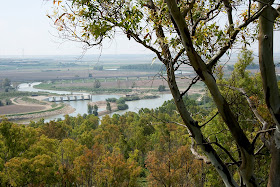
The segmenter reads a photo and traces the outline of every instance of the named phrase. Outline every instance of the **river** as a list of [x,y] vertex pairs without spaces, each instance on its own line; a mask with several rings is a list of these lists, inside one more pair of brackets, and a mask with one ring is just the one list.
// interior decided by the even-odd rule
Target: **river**
[[[147,99],[132,101],[127,101],[126,104],[130,107],[126,110],[118,111],[111,114],[111,115],[116,113],[119,114],[123,114],[128,111],[137,112],[142,108],[147,108],[151,109],[159,107],[166,101],[172,99],[172,95],[170,94],[160,94],[158,98],[152,99]],[[59,91],[51,90],[47,90],[37,89],[32,86],[40,84],[40,82],[36,82],[31,84],[24,83],[19,85],[19,91],[36,92],[46,92],[58,94],[62,95],[71,94],[83,94],[87,95],[90,93],[80,92]],[[63,101],[66,103],[70,105],[77,110],[69,115],[72,116],[76,116],[79,114],[83,115],[83,114],[87,113],[87,106],[88,102],[91,102],[89,100],[81,100],[77,101]],[[97,95],[92,95],[91,103],[92,102],[100,101],[104,101],[108,98],[119,98],[123,95],[111,94],[99,94]],[[64,114],[60,114],[58,115],[50,116],[44,118],[46,122],[60,118],[63,119]],[[106,110],[101,108],[100,108],[99,111]]]

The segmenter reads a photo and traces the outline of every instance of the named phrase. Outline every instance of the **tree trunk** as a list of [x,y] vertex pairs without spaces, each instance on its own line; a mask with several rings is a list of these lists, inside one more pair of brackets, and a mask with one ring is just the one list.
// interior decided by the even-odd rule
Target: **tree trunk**
[[174,99],[175,104],[179,113],[190,132],[192,137],[193,137],[202,150],[207,156],[221,177],[225,185],[229,187],[234,187],[238,186],[236,182],[226,166],[220,158],[213,147],[207,142],[203,136],[200,128],[198,125],[197,121],[193,120],[186,108],[186,107],[181,97],[177,84],[175,80],[174,68],[172,67],[167,67],[168,71],[167,70],[168,78],[168,84]]
[[279,187],[280,185],[280,158],[279,160],[280,154],[280,150],[275,146],[275,142],[273,137],[272,139],[270,153],[271,151],[271,160],[269,176],[268,183],[267,187]]
[[[263,12],[259,19],[259,63],[263,82],[263,86],[266,104],[273,118],[276,125],[276,129],[274,133],[274,136],[272,135],[270,147],[271,157],[271,162],[269,176],[268,187],[276,187],[280,186],[280,125],[280,101],[279,92],[275,70],[275,66],[273,58],[273,33],[274,21],[279,14],[272,14],[276,11],[271,7],[267,7]],[[270,2],[270,0],[264,0],[259,3],[259,8]]]
[[[240,149],[241,153],[242,163],[239,169],[245,184],[249,187],[258,186],[257,182],[254,175],[254,158],[253,147],[244,133],[239,124],[236,118],[232,112],[227,102],[222,95],[211,72],[208,68],[206,64],[197,53],[194,48],[192,42],[188,28],[184,18],[183,18],[177,5],[175,0],[166,0],[167,4],[172,17],[174,20],[174,25],[177,30],[179,36],[181,37],[182,43],[187,53],[190,62],[193,68],[209,89],[212,96],[220,114],[230,131],[237,144]],[[227,186],[224,176],[219,173],[224,181]],[[175,102],[177,107],[178,107],[179,102]],[[173,95],[175,101],[177,97]],[[170,89],[172,90],[172,86]],[[180,113],[181,115],[185,115]],[[170,80],[167,81],[170,82]]]
[[[280,99],[275,70],[275,66],[273,58],[273,29],[275,17],[273,13],[272,13],[274,9],[271,7],[267,7],[262,13],[259,19],[259,62],[263,85],[266,104],[271,113],[277,126],[280,130]],[[259,9],[265,4],[259,3]],[[269,3],[271,0],[264,0],[265,2]],[[277,146],[277,141],[276,144]]]

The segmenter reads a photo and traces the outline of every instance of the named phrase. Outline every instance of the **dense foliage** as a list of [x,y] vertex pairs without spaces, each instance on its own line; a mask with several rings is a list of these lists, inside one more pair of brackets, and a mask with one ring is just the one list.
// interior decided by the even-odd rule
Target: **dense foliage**
[[[173,102],[169,101],[158,109],[154,110],[142,109],[138,114],[130,112],[123,115],[104,116],[99,125],[99,118],[93,115],[87,115],[72,117],[66,115],[64,120],[54,121],[44,123],[43,119],[37,122],[31,122],[26,126],[17,124],[4,120],[0,124],[0,182],[2,185],[21,186],[30,185],[34,186],[43,185],[53,185],[68,186],[72,185],[101,186],[141,186],[145,185],[152,186],[196,186],[199,184],[207,183],[215,178],[207,177],[211,168],[202,164],[202,161],[196,160],[189,150],[190,142],[186,128],[177,125],[172,122],[178,119],[175,111]],[[186,102],[190,101],[187,97]]]

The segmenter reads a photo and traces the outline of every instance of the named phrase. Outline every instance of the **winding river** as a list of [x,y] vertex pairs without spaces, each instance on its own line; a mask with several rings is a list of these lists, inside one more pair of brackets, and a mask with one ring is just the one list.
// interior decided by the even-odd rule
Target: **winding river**
[[[127,101],[126,103],[129,107],[127,110],[119,111],[112,113],[111,115],[116,113],[119,114],[123,114],[128,111],[137,112],[142,108],[147,108],[151,109],[156,108],[160,106],[166,101],[172,99],[172,95],[170,94],[161,94],[160,97],[153,99],[146,99],[134,101]],[[37,89],[32,86],[40,84],[40,82],[36,82],[31,84],[24,83],[19,85],[19,91],[36,92],[46,92],[58,94],[62,95],[71,94],[83,94],[87,95],[90,93],[80,92],[73,92],[63,91],[47,90]],[[76,116],[79,114],[84,115],[82,114],[87,113],[87,106],[88,102],[91,102],[88,100],[81,100],[77,101],[63,101],[66,103],[70,105],[77,110],[69,115],[72,116]],[[103,95],[99,94],[97,95],[92,95],[92,97],[91,101],[93,102],[106,100],[108,98],[120,98],[121,96],[122,95],[112,94]],[[60,114],[58,115],[50,116],[44,118],[46,122],[60,118],[63,119],[64,114]],[[99,111],[106,110],[101,108],[100,108]]]

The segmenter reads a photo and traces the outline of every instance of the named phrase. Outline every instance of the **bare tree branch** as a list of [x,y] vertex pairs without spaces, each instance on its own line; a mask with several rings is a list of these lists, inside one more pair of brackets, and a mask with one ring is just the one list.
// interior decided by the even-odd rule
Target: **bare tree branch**
[[206,163],[209,164],[211,163],[209,159],[205,156],[200,154],[196,151],[194,147],[195,145],[194,139],[192,137],[191,142],[192,140],[190,151],[191,149],[192,154],[197,158],[195,159],[202,160]]
[[179,51],[179,52],[175,57],[172,63],[175,64],[181,56],[185,51],[185,48],[184,48]]
[[151,46],[146,44],[146,42],[140,39],[138,35],[137,35],[132,32],[128,32],[129,35],[133,38],[134,38],[135,41],[141,44],[148,49],[149,49],[154,52],[157,56],[157,57],[160,61],[164,61],[163,60],[161,56],[161,52],[160,52],[156,49]]
[[253,154],[256,155],[260,154],[260,151],[264,148],[265,144],[262,144],[260,148]]
[[[268,122],[264,120],[260,114],[258,112],[256,107],[253,103],[249,96],[248,95],[245,91],[245,90],[241,88],[237,88],[232,86],[224,85],[232,89],[239,91],[246,99],[251,109],[255,116],[258,120],[263,126],[262,127],[262,131],[259,131],[255,137],[252,143],[253,147],[256,141],[256,140],[261,133],[267,132],[269,132],[265,130],[268,128]],[[264,133],[261,137],[261,139],[266,146],[268,147],[270,146],[270,142],[265,138]]]
[[219,113],[218,110],[210,119],[201,125],[199,126],[202,127],[203,127],[213,120]]
[[217,139],[216,142],[210,142],[210,144],[215,144],[216,145],[224,151],[229,157],[233,162],[235,164],[238,166],[241,164],[235,160],[228,150],[223,147],[222,145],[217,142]]
[[197,75],[196,77],[192,79],[192,81],[188,87],[185,91],[181,93],[180,97],[182,98],[191,88],[193,85],[197,83],[197,81],[201,78]]
[[[276,130],[276,128],[272,128],[270,129],[269,129],[258,131],[255,137],[252,142],[253,146],[254,145],[259,135],[264,133]],[[265,143],[269,143],[268,140],[267,142],[263,142]],[[270,147],[268,146],[267,146],[268,148]]]

